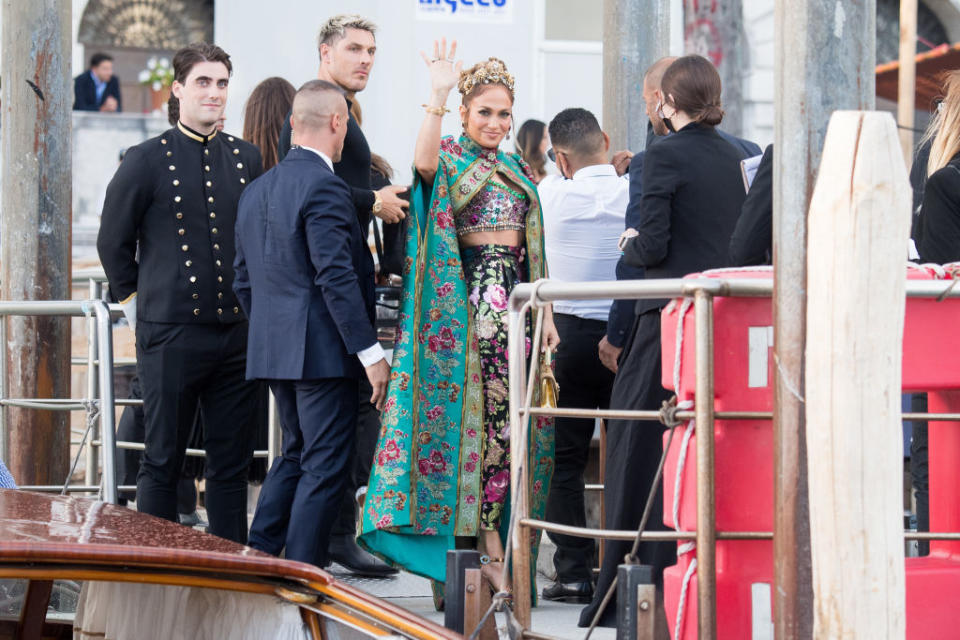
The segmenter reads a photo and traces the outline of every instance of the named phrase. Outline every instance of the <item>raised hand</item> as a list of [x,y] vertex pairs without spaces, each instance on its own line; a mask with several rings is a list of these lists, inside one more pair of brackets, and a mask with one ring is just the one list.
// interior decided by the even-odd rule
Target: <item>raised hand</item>
[[462,60],[454,63],[457,45],[456,39],[452,41],[448,52],[446,39],[442,37],[441,41],[434,41],[433,54],[432,58],[422,51],[420,53],[430,72],[431,84],[431,90],[435,93],[447,93],[457,85],[463,64]]

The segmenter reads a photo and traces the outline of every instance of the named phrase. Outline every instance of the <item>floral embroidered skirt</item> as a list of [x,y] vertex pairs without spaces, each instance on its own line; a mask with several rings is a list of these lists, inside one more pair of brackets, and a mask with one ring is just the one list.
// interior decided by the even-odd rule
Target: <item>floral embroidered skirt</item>
[[509,492],[510,478],[510,434],[507,349],[508,341],[508,298],[515,284],[523,279],[520,248],[501,245],[483,245],[461,248],[472,319],[477,340],[484,394],[483,400],[484,450],[481,466],[481,498],[480,529],[498,530]]

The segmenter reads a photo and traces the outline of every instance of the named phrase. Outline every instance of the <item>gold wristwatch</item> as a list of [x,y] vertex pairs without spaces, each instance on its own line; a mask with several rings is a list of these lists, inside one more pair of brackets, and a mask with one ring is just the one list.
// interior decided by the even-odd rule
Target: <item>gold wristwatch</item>
[[375,216],[381,213],[383,206],[383,202],[380,194],[378,191],[374,191],[375,197],[375,201],[372,207],[371,211]]

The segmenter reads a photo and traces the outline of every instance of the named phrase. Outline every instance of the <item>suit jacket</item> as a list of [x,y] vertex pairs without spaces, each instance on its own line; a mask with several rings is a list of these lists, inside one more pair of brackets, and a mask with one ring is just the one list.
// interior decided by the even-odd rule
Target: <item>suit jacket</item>
[[311,150],[294,147],[280,163],[251,184],[240,199],[236,232],[236,249],[234,289],[249,320],[247,375],[248,379],[310,379],[359,376],[362,368],[355,353],[375,345],[373,261],[357,220],[349,186],[332,172],[323,159]]
[[75,78],[74,85],[75,101],[73,105],[73,110],[86,111],[98,111],[103,103],[107,96],[113,96],[117,101],[117,112],[122,111],[122,104],[117,75],[112,76],[98,102],[96,95],[96,88],[89,69]]
[[[712,127],[691,123],[676,133],[659,141],[646,150],[644,158],[639,234],[628,241],[624,248],[624,258],[627,264],[645,268],[645,277],[650,279],[682,277],[687,274],[729,265],[729,242],[745,197],[740,167],[741,151],[727,141]],[[667,300],[639,300],[636,310],[638,314],[665,306]]]
[[115,299],[122,301],[137,292],[137,319],[165,323],[236,323],[245,321],[231,288],[234,253],[234,225],[240,193],[262,173],[258,148],[223,131],[204,136],[179,123],[176,128],[128,149],[106,192],[97,243],[98,253]]
[[746,196],[741,212],[730,242],[730,260],[732,266],[746,266],[772,264],[772,215],[773,193],[773,147],[771,143],[765,150],[749,191]]
[[952,158],[948,164],[930,175],[926,182],[921,206],[922,222],[917,248],[922,261],[942,264],[960,260],[960,153]]

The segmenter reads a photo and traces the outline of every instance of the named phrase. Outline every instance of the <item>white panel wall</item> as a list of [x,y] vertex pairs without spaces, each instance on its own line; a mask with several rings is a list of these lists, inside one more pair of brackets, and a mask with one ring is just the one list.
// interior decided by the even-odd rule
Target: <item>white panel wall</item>
[[[296,86],[316,76],[318,65],[316,37],[320,24],[331,15],[343,12],[360,13],[379,24],[377,58],[367,88],[358,97],[363,109],[363,128],[372,150],[386,157],[397,171],[399,181],[409,180],[415,138],[424,113],[421,106],[429,96],[429,80],[426,68],[418,53],[420,49],[432,51],[432,41],[442,36],[459,41],[458,56],[468,65],[492,55],[502,58],[516,78],[517,96],[515,115],[518,123],[535,115],[530,108],[535,104],[531,79],[532,67],[533,1],[514,0],[513,24],[495,24],[417,21],[414,14],[419,0],[353,0],[349,1],[273,0],[267,12],[259,0],[232,0],[215,4],[215,40],[232,56],[235,72],[232,80],[227,115],[227,129],[238,134],[242,129],[243,105],[250,92],[261,80],[274,75],[285,77]],[[444,118],[444,132],[454,134],[460,131],[460,121],[455,112],[460,96],[454,91],[447,106],[455,111]]]

